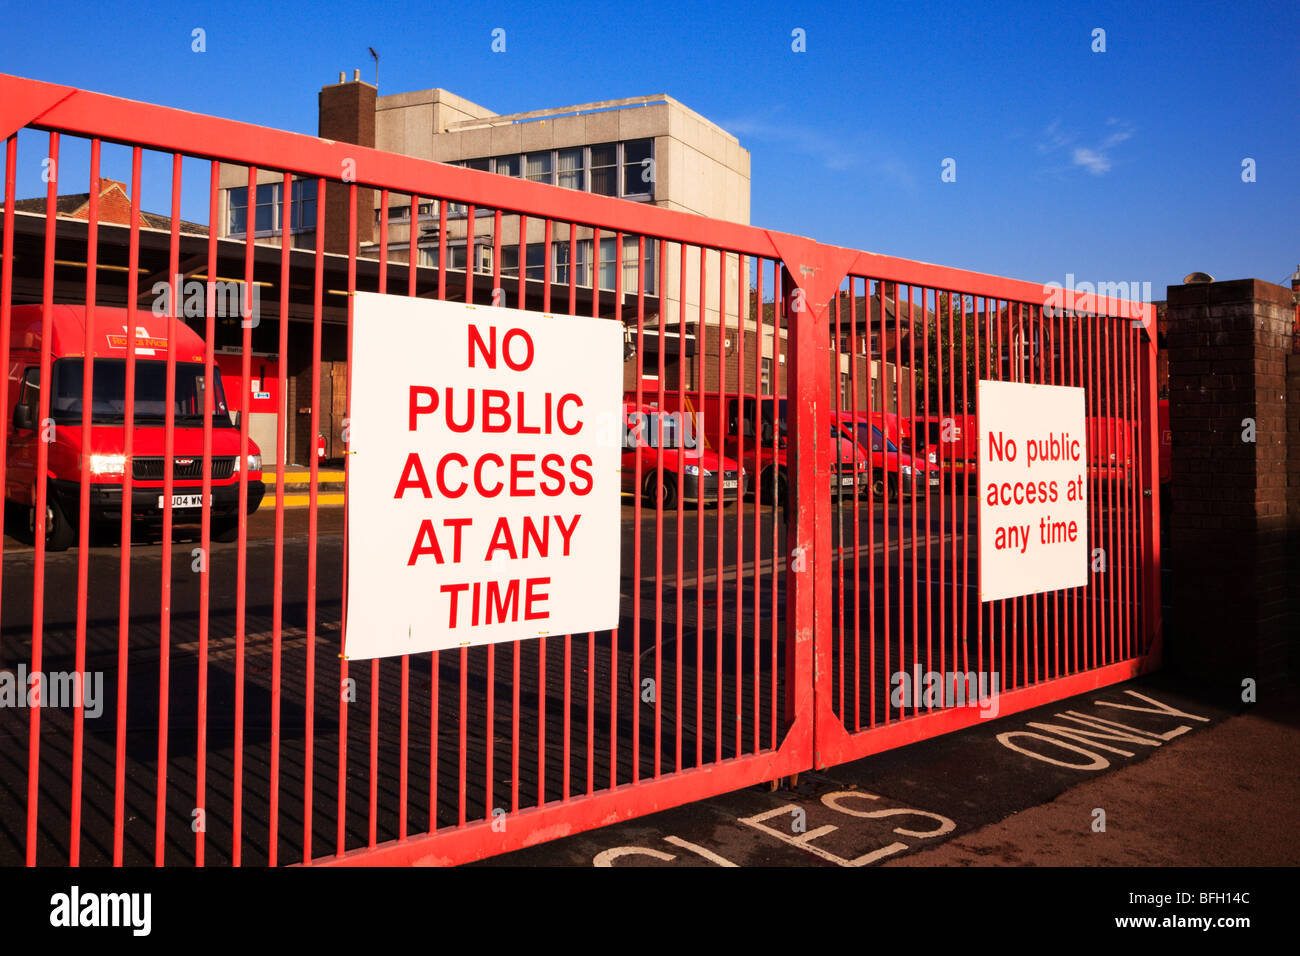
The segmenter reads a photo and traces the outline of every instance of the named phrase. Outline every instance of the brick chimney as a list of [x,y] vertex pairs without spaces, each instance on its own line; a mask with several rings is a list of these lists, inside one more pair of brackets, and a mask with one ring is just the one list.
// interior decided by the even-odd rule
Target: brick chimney
[[[339,83],[322,87],[318,100],[318,135],[323,138],[373,148],[375,144],[377,89],[360,80],[360,70],[355,70],[353,80],[345,83],[343,72],[339,73]],[[330,181],[326,186],[324,251],[334,253],[347,253],[348,219],[347,197],[349,184]],[[375,241],[374,208],[374,190],[358,188],[356,218],[358,245]]]

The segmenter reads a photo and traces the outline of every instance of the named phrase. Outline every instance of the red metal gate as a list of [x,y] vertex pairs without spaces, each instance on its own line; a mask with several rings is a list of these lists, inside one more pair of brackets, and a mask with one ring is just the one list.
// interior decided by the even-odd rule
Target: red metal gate
[[[941,733],[979,718],[968,709],[889,707],[890,669],[1009,659],[1013,676],[1003,713],[1129,676],[1158,660],[1153,312],[1144,305],[1135,323],[1069,293],[1064,317],[1047,313],[1039,286],[831,247],[798,237],[1,75],[0,132],[6,143],[0,336],[7,536],[31,513],[30,547],[5,539],[0,659],[52,690],[54,673],[109,687],[101,702],[2,710],[9,753],[0,783],[0,815],[16,824],[0,859],[34,863],[452,863],[483,857]],[[318,503],[314,453],[307,515],[284,507],[288,433],[301,409],[320,432],[322,348],[335,337],[349,360],[354,290],[596,315],[625,324],[629,361],[624,414],[652,428],[626,438],[622,610],[617,630],[351,664],[342,657],[347,529]],[[1090,476],[1107,500],[1090,535],[1117,558],[1085,588],[983,608],[968,598],[971,501],[955,492],[966,463],[953,461],[938,492],[900,502],[887,469],[829,439],[844,415],[919,428],[934,389],[937,419],[965,415],[968,376],[1085,385],[1115,448],[1140,448]],[[276,391],[273,514],[247,514],[259,490],[251,429],[255,353],[274,351],[280,366],[309,340],[310,370]],[[177,371],[212,384],[215,341],[222,335],[240,353],[236,472],[221,471],[215,441],[232,442],[215,387],[198,386],[201,426],[177,419]],[[297,183],[314,184],[314,210],[295,199],[294,214],[316,224],[310,249],[255,242],[258,170],[273,170],[285,217]],[[93,352],[104,320],[123,325],[124,402],[102,409],[94,380],[117,372],[99,360],[58,364]],[[222,165],[247,169],[243,232],[220,237]],[[116,225],[99,207],[101,167],[130,166],[130,217]],[[265,290],[256,322],[217,323],[218,286]],[[96,415],[125,438],[115,480],[92,474]],[[83,348],[54,354],[52,309],[63,302],[84,310]],[[128,502],[157,498],[161,542],[143,547]],[[138,374],[165,370],[166,414],[137,407]],[[155,282],[166,289],[165,342],[142,342],[138,324],[158,300]],[[20,169],[43,168],[47,195],[34,208],[15,202]],[[389,208],[413,210],[408,249],[389,249]],[[356,225],[376,197],[379,246],[358,253]],[[326,234],[326,202],[346,194],[348,237]],[[974,360],[929,362],[930,338],[954,353],[953,323]],[[222,494],[238,514],[232,547],[215,542]],[[418,249],[414,218],[429,203],[437,242]],[[68,216],[58,200],[90,183],[84,217]],[[202,336],[202,355],[178,355],[183,326]],[[207,207],[207,226],[182,222],[184,198]],[[56,531],[75,528],[75,559],[55,552]],[[158,471],[143,470],[136,442],[159,445]],[[169,202],[166,220],[141,215],[142,195]],[[36,357],[28,370],[18,326],[30,318]],[[115,494],[119,512],[107,533],[91,524]],[[200,282],[197,315],[184,306],[188,282]],[[464,231],[464,258],[450,259],[448,237]],[[727,493],[729,468],[753,494]],[[29,440],[33,422],[64,436]],[[31,403],[21,430],[13,406]]]

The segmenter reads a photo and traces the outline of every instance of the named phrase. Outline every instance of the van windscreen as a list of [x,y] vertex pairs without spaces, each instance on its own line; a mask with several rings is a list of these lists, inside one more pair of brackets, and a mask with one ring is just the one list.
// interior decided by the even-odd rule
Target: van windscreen
[[[126,402],[126,362],[122,359],[95,359],[93,369],[93,394],[91,417],[94,424],[120,424],[125,422]],[[166,397],[166,362],[137,359],[135,363],[134,420],[141,424],[162,424],[165,420],[168,403]],[[79,424],[82,417],[83,361],[80,357],[55,360],[53,367],[54,388],[51,397],[51,415],[58,423]],[[175,366],[175,384],[173,402],[176,424],[202,424],[206,380],[204,364],[178,362]],[[213,427],[233,427],[218,370],[213,368]]]

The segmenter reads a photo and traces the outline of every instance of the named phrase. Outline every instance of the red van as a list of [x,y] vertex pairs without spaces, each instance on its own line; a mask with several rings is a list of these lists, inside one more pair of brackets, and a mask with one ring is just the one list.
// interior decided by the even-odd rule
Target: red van
[[[788,504],[789,467],[787,443],[787,400],[766,396],[740,396],[733,394],[704,393],[702,408],[706,439],[716,439],[719,421],[725,424],[724,451],[730,455],[739,455],[742,435],[744,439],[744,456],[757,454],[759,475],[756,489],[763,504]],[[830,436],[836,443],[831,475],[831,490],[841,489],[843,493],[851,496],[861,492],[869,480],[867,457],[859,448],[852,434],[837,423],[832,423]]]
[[883,412],[864,413],[840,412],[839,417],[842,425],[853,434],[860,448],[870,451],[873,481],[873,494],[879,498],[886,493],[886,479],[891,497],[904,496],[924,496],[926,484],[936,489],[940,482],[940,474],[933,452],[927,461],[920,453],[913,450],[910,422],[906,416]]
[[[699,447],[686,416],[661,410],[653,403],[636,406],[634,398],[625,397],[623,408],[622,461],[622,491],[635,494],[639,491],[651,506],[660,498],[664,508],[674,508],[679,500],[708,503],[719,501],[719,481],[723,502],[737,498],[745,492],[747,473],[733,459],[720,455],[716,451]],[[638,456],[640,460],[640,488],[636,486]]]
[[[13,308],[9,364],[10,427],[6,452],[5,500],[28,510],[29,530],[35,527],[38,448],[42,440],[48,443],[46,537],[49,550],[64,550],[77,540],[81,476],[88,476],[91,522],[121,522],[124,469],[131,467],[132,485],[130,508],[133,521],[151,524],[162,520],[163,509],[165,416],[166,412],[167,319],[142,310],[136,313],[135,382],[132,460],[125,460],[125,379],[128,336],[126,309],[95,308],[92,327],[93,397],[89,435],[82,431],[83,361],[85,357],[86,315],[83,306],[55,305],[48,314],[52,385],[49,391],[49,424],[40,421],[43,306],[20,306]],[[180,321],[175,322],[175,362],[172,517],[176,523],[199,523],[202,513],[205,376],[203,341]],[[246,471],[248,513],[257,510],[265,493],[260,448],[249,438],[247,460],[240,460],[240,432],[228,406],[218,369],[213,369],[211,532],[215,540],[231,540],[237,532],[240,471]]]

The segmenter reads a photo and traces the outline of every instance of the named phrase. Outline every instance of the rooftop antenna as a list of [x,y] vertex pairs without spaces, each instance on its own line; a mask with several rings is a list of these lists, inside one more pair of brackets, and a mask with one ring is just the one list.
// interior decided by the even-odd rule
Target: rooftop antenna
[[368,47],[369,52],[375,63],[376,73],[376,83],[375,81],[376,90],[378,89],[379,71],[379,54],[375,51],[373,47]]

